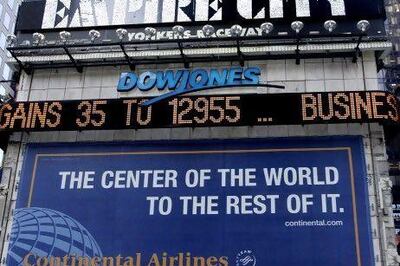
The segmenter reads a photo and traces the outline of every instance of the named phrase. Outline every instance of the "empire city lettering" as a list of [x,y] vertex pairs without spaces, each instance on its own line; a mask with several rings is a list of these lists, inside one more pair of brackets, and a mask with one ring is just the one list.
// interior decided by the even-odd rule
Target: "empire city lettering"
[[[296,17],[311,17],[317,15],[313,9],[313,5],[320,7],[319,10],[323,7],[329,9],[328,14],[335,16],[347,16],[345,0],[326,0],[320,1],[298,0],[292,1],[274,0],[264,1],[240,0],[233,2],[194,0],[190,1],[182,0],[129,1],[129,5],[125,4],[114,4],[114,1],[104,1],[96,5],[89,5],[84,1],[77,1],[78,3],[66,5],[67,9],[66,14],[71,19],[59,21],[57,19],[58,10],[52,7],[57,5],[57,0],[47,0],[45,12],[43,18],[42,28],[49,28],[82,27],[106,25],[140,24],[205,21],[222,21],[226,20],[226,12],[232,13],[240,19],[248,20],[269,18],[274,19],[283,18],[290,15],[287,11],[287,5],[295,10]],[[97,19],[91,19],[87,14],[94,15]],[[81,19],[84,15],[86,20]]]
[[119,255],[115,257],[87,257],[71,255],[66,255],[62,257],[41,257],[29,252],[24,258],[23,262],[23,266],[229,266],[228,257],[224,256],[219,257],[213,256],[206,257],[200,256],[194,256],[190,253],[179,253],[174,256],[172,256],[165,252],[160,255],[154,252],[150,257],[146,263],[141,253],[136,253],[135,257],[130,256],[126,257]]

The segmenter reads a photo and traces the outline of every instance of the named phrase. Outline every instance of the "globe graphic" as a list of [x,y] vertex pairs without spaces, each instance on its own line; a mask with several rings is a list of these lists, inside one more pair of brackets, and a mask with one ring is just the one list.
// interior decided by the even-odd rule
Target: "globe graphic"
[[41,208],[22,208],[16,210],[14,214],[13,224],[10,239],[10,243],[7,261],[7,265],[11,266],[18,265],[23,265],[24,257],[31,253],[39,257],[62,257],[66,255],[73,255],[77,257],[85,257],[89,258],[98,257],[102,257],[102,253],[96,241],[86,229],[78,222],[74,219],[60,212],[53,210]]

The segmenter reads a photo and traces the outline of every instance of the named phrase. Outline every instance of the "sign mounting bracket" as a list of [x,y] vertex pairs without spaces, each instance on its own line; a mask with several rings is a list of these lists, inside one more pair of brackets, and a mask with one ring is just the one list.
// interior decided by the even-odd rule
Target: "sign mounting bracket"
[[64,45],[63,48],[65,52],[76,69],[78,73],[82,73],[83,72],[83,68],[73,57],[69,51],[66,45]]
[[32,69],[25,64],[21,62],[15,54],[13,50],[8,50],[13,58],[15,59],[20,69],[25,71],[27,73],[25,74],[31,75],[32,73]]
[[240,64],[241,67],[244,67],[244,56],[240,48],[240,45],[239,38],[236,38],[236,42],[237,52],[238,60]]
[[184,67],[187,68],[191,67],[190,66],[188,60],[187,62],[187,57],[184,53],[183,47],[181,41],[179,41],[177,42],[178,46],[179,50],[180,50],[180,54],[184,63]]
[[120,47],[128,64],[130,69],[130,70],[135,71],[136,66],[133,63],[130,58],[125,49],[124,45],[121,43],[120,42]]
[[361,52],[360,48],[361,42],[362,44],[363,35],[360,35],[358,39],[357,44],[355,48],[354,55],[352,61],[353,63],[357,63],[359,55],[360,56],[361,56]]

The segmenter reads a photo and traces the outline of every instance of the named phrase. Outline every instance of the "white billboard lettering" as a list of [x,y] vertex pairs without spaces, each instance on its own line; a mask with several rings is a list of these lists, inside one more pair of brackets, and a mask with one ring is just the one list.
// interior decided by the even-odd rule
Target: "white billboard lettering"
[[[81,22],[80,17],[79,9],[72,15],[71,13],[71,17],[72,17],[70,24],[69,22],[69,27],[79,27],[81,26]],[[58,25],[55,27],[59,27]]]
[[196,0],[195,11],[195,20],[198,21],[208,21],[209,17],[209,0]]
[[167,23],[168,22],[173,22],[175,21],[176,7],[176,0],[171,0],[169,1],[163,1],[163,8],[162,17],[162,21]]
[[144,17],[145,23],[157,23],[158,21],[158,13],[159,1],[157,0],[146,0],[145,12],[145,16]]
[[[126,11],[128,2],[126,1],[128,0],[115,0],[114,3],[113,22],[114,25],[123,24],[125,23]],[[131,2],[137,2],[131,0],[129,4],[131,4]]]
[[94,4],[95,16],[97,25],[101,26],[110,24],[109,23],[109,15],[107,11],[107,7],[105,1],[95,1]]
[[222,8],[223,0],[212,0],[212,1],[209,6],[210,8],[210,13],[215,13],[213,14],[209,14],[211,20],[215,21],[222,20]]
[[47,0],[46,2],[44,14],[42,23],[42,27],[45,28],[51,28],[55,26],[55,19],[56,17],[58,0]]
[[94,10],[90,1],[82,1],[80,2],[80,6],[81,16],[82,26],[92,26],[96,24],[94,20]]
[[310,7],[309,0],[296,0],[296,13],[297,17],[310,17]]
[[331,6],[332,16],[344,16],[346,15],[345,6],[344,0],[327,0],[330,4]]
[[178,0],[178,21],[181,22],[191,22],[191,15],[193,15],[189,13],[190,7],[192,4],[192,0]]
[[243,18],[248,19],[252,19],[252,0],[237,0],[237,8],[239,13]]
[[136,12],[142,8],[143,4],[143,0],[130,0],[129,3],[128,8],[128,12],[132,13],[135,12]]
[[[108,1],[86,0],[46,0],[42,24],[42,28],[83,27],[110,25],[137,24],[206,21],[223,21],[223,0],[118,0]],[[284,18],[284,4],[283,0],[262,0],[263,5],[256,5],[254,0],[237,0],[237,5],[233,8],[235,13],[234,16],[248,20],[256,19],[277,18]],[[321,2],[329,3],[331,11],[329,15],[336,16],[346,16],[346,9],[344,0],[319,0],[318,6]],[[296,0],[292,2],[295,4],[296,16],[300,18],[312,16],[310,0]]]
[[269,0],[270,2],[270,18],[283,18],[283,1],[281,0]]

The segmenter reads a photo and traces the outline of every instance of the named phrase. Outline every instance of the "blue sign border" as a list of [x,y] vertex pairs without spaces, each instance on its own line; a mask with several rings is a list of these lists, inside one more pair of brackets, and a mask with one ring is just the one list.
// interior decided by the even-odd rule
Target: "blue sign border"
[[[102,145],[108,145],[107,154],[125,154],[142,152],[146,154],[150,153],[159,154],[194,152],[199,153],[215,152],[226,153],[233,152],[227,147],[232,145],[235,146],[235,151],[266,150],[288,151],[309,150],[348,150],[350,167],[353,185],[352,191],[353,207],[353,214],[356,230],[354,231],[356,242],[357,265],[368,265],[373,262],[372,233],[370,221],[370,216],[368,200],[368,189],[366,179],[367,178],[362,136],[344,136],[336,137],[310,137],[255,139],[229,140],[196,140],[160,141],[116,142],[101,142]],[[28,144],[23,167],[22,175],[24,178],[28,172],[31,179],[22,178],[17,204],[18,208],[30,206],[31,196],[33,192],[35,176],[36,166],[40,158],[49,157],[55,157],[77,155],[87,155],[106,154],[100,153],[97,147],[98,143],[85,143],[85,148],[80,153],[69,153],[71,149],[71,143],[55,143],[53,144]],[[368,228],[368,236],[362,236],[363,240],[368,239],[368,243],[360,242],[359,227]],[[362,261],[362,258],[366,258],[364,254],[370,254],[370,262]],[[366,199],[361,199],[356,197],[357,192],[365,195]],[[282,147],[278,140],[284,140],[286,147]],[[331,141],[335,141],[335,146],[331,146]],[[171,151],[170,146],[172,145],[176,148]],[[79,145],[79,143],[74,143],[74,145]]]

